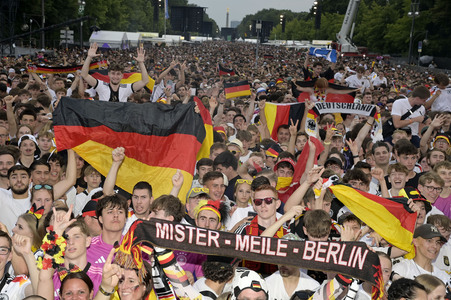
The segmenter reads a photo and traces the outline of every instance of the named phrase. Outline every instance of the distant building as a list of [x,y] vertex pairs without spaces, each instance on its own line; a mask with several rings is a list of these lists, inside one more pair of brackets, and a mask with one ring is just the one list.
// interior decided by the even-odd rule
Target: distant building
[[235,28],[239,26],[238,25],[242,22],[240,21],[231,21],[230,26],[231,28]]

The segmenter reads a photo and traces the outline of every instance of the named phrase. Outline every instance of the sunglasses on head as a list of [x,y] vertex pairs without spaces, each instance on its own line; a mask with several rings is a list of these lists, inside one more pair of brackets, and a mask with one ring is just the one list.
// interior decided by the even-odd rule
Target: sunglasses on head
[[38,185],[34,185],[33,188],[35,190],[39,190],[44,188],[44,189],[48,190],[52,190],[54,188],[51,186],[46,184],[42,185],[40,184],[36,184]]
[[235,185],[239,184],[246,183],[250,185],[252,184],[252,180],[242,179],[237,179],[236,183],[235,184]]
[[262,205],[263,201],[264,201],[266,205],[270,205],[274,202],[273,201],[277,200],[276,198],[272,197],[269,197],[265,198],[258,198],[254,199],[254,203],[257,207],[258,206]]

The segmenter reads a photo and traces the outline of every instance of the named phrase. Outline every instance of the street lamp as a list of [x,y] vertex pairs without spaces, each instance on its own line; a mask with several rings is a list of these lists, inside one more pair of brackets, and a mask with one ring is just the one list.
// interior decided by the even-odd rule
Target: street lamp
[[412,22],[410,34],[410,39],[408,57],[408,63],[410,66],[411,62],[411,54],[413,42],[413,38],[415,21],[415,17],[418,17],[419,15],[419,8],[420,0],[412,0],[411,5],[410,11],[408,12],[408,16],[411,17],[412,17]]
[[[78,0],[79,10],[78,12],[80,17],[83,17],[84,13],[84,11],[86,3],[84,0]],[[83,21],[80,21],[80,47],[82,50],[83,46]]]
[[[32,29],[32,23],[33,21],[37,24],[39,28],[41,28],[40,24],[35,20],[32,18],[30,18],[29,21],[29,53],[31,57],[31,51],[32,35],[31,36]],[[24,25],[23,27],[25,27]]]

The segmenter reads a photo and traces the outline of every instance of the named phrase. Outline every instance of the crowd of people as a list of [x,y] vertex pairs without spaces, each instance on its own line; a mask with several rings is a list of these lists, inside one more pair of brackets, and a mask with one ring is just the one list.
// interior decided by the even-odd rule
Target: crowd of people
[[[372,298],[370,284],[344,274],[279,265],[158,248],[145,259],[141,269],[121,267],[114,257],[116,248],[135,220],[161,219],[212,230],[301,241],[362,241],[378,254],[383,278],[384,299],[445,299],[450,291],[451,225],[451,91],[448,74],[421,72],[393,65],[389,61],[338,55],[337,63],[310,56],[305,51],[281,47],[261,46],[261,58],[256,61],[254,44],[217,41],[171,47],[155,46],[133,50],[99,50],[95,43],[89,49],[55,50],[53,55],[41,52],[32,57],[2,58],[0,66],[0,221],[0,296],[7,295],[6,299],[288,299]],[[173,188],[169,195],[154,195],[148,182],[133,182],[133,192],[129,194],[115,186],[127,151],[121,147],[113,149],[109,174],[102,175],[72,149],[58,152],[52,125],[52,114],[64,96],[95,101],[130,102],[134,105],[186,105],[197,96],[211,115],[215,137],[208,157],[197,161],[192,186],[187,194],[181,194],[183,176],[178,171],[167,185]],[[412,257],[405,258],[407,251],[389,243],[377,232],[338,199],[328,187],[332,181],[372,195],[399,199],[410,213],[417,214],[412,240],[415,250]],[[320,115],[313,119],[319,129],[315,137],[306,132],[307,112],[318,103],[326,102],[329,94],[341,95],[351,92],[355,102],[375,106],[384,125],[383,136],[375,138],[374,132],[377,116],[361,116],[340,111]],[[264,107],[269,103],[288,104],[305,101],[304,115],[270,130]],[[225,83],[249,81],[251,95],[228,99],[224,91]],[[90,63],[107,59],[109,83],[99,80],[89,72]],[[81,67],[71,73],[38,73],[36,67]],[[141,80],[127,84],[121,83],[124,73],[141,72]],[[218,65],[234,72],[229,75],[219,76]],[[186,281],[176,282],[173,275],[179,272]],[[148,88],[150,78],[155,81],[152,89]],[[336,86],[349,86],[344,92]],[[311,85],[298,85],[310,81]]]

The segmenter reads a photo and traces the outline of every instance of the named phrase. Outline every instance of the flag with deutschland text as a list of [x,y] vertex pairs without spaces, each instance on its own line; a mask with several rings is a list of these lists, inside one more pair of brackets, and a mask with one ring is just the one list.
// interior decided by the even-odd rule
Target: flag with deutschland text
[[[121,84],[131,84],[135,82],[139,81],[143,78],[142,77],[141,73],[137,72],[132,72],[128,73],[123,73],[123,77],[121,81]],[[94,77],[95,79],[100,80],[105,82],[109,82],[110,80],[108,74],[108,70],[104,69],[100,70],[96,70],[90,71],[90,75]],[[149,76],[149,81],[146,87],[149,91],[153,91],[155,80],[153,79]]]
[[228,99],[242,96],[246,96],[251,95],[250,86],[248,82],[249,81],[239,81],[241,82],[226,83],[224,84],[224,88],[226,96],[226,99]]
[[344,185],[340,184],[329,187],[335,196],[339,200],[356,216],[364,223],[386,240],[390,244],[410,253],[413,253],[414,249],[412,242],[415,226],[417,214],[409,209],[407,203],[408,199],[403,197],[387,199]]
[[131,194],[134,185],[140,181],[147,181],[152,185],[154,197],[170,193],[172,186],[171,180],[177,169],[181,170],[184,177],[184,182],[179,195],[183,202],[191,184],[196,162],[196,156],[206,136],[204,122],[201,115],[195,112],[195,103],[179,104],[172,106],[160,103],[120,103],[75,99],[63,97],[53,115],[54,130],[58,151],[71,148],[103,175],[106,176],[112,163],[112,150],[118,147],[124,147],[126,156],[118,173],[116,184]]
[[229,69],[224,67],[220,64],[218,64],[219,76],[223,76],[225,75],[229,76],[233,76],[235,75],[235,71],[233,69]]
[[300,126],[304,112],[304,103],[292,103],[284,104],[268,103],[268,101],[265,105],[265,115],[268,129],[270,133],[273,140],[277,141],[277,131],[280,125],[290,125],[292,120],[294,125],[298,121],[298,131],[300,128]]

